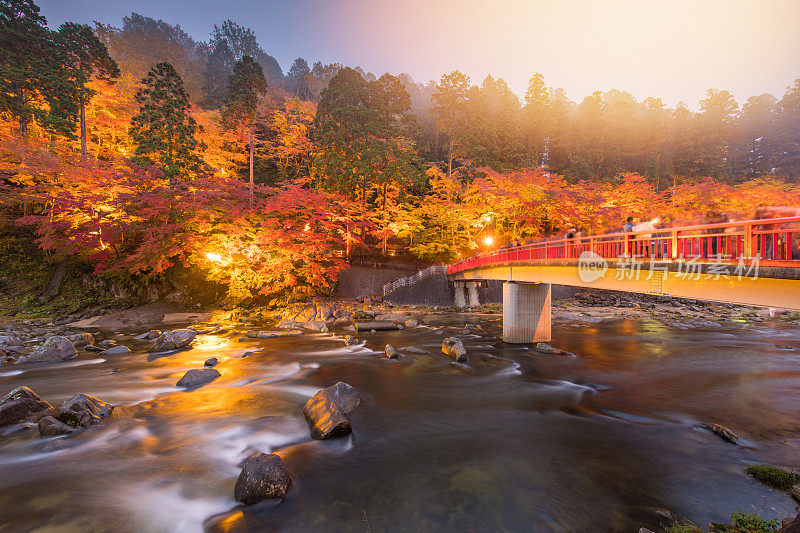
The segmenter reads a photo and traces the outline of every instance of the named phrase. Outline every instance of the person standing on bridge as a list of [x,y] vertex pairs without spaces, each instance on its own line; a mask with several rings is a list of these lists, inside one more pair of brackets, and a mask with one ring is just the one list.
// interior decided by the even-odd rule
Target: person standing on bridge
[[622,231],[624,233],[631,232],[633,231],[634,223],[634,217],[632,216],[628,216],[625,223],[623,226]]

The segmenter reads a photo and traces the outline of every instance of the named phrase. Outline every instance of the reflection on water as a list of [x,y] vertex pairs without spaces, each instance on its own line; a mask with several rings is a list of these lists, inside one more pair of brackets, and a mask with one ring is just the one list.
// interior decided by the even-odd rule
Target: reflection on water
[[[653,508],[665,508],[701,524],[726,519],[734,510],[756,511],[766,517],[791,515],[794,506],[788,496],[762,487],[743,474],[744,465],[754,462],[797,465],[800,440],[800,404],[795,400],[800,380],[800,352],[775,348],[776,343],[800,347],[800,330],[734,327],[681,331],[653,321],[602,322],[582,327],[555,324],[554,344],[578,357],[546,355],[499,342],[499,323],[491,317],[463,316],[438,320],[429,327],[361,335],[365,346],[343,347],[342,337],[319,335],[238,342],[239,332],[199,336],[192,349],[149,358],[146,344],[122,340],[134,353],[103,359],[87,354],[67,364],[2,367],[0,394],[25,383],[53,404],[82,391],[118,405],[104,426],[65,439],[38,439],[35,428],[0,436],[0,520],[8,530],[141,531],[255,530],[330,531],[633,531],[658,524]],[[329,442],[311,441],[302,413],[304,402],[319,389],[342,379],[360,390],[368,400],[351,415],[354,436]],[[232,499],[240,462],[256,451],[278,451],[295,479],[286,501],[242,507]],[[453,364],[439,352],[443,334],[460,334],[465,321],[483,324],[484,331],[462,336],[471,357],[466,365]],[[220,379],[189,393],[174,386],[184,372],[218,356]],[[735,447],[697,426],[713,420],[737,431],[745,446]],[[394,361],[380,356],[385,344],[417,348]]]

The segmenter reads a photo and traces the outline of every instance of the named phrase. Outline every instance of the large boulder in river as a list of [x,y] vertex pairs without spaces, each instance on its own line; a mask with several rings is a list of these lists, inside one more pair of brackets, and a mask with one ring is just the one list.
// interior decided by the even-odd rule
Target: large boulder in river
[[44,437],[69,434],[99,425],[103,420],[113,412],[114,406],[93,396],[81,393],[73,396],[65,401],[55,414],[42,418],[38,424],[40,435]]
[[353,411],[363,400],[358,392],[348,384],[341,381],[316,393],[305,405],[303,413],[309,425],[313,439],[320,440],[345,435],[351,432],[351,426],[346,415]]
[[53,411],[53,406],[47,402],[43,400],[32,390],[24,385],[13,390],[0,399],[0,426],[14,424],[31,420],[35,420]]
[[48,339],[42,344],[38,346],[29,354],[18,359],[16,363],[51,362],[58,362],[68,360],[77,357],[77,351],[68,338],[61,336],[53,336]]
[[222,375],[218,371],[212,368],[205,368],[201,369],[194,369],[187,371],[181,379],[177,382],[177,386],[189,389],[198,388],[213,381]]
[[240,502],[249,505],[253,504],[265,499],[284,498],[292,483],[292,480],[281,458],[275,454],[258,453],[247,459],[236,482],[234,492],[235,499]]
[[463,345],[463,342],[458,337],[448,337],[443,339],[442,352],[456,360],[458,362],[463,362],[467,360],[466,350]]
[[162,333],[155,341],[154,349],[157,351],[163,351],[176,350],[190,345],[196,336],[196,331],[189,329],[180,329]]

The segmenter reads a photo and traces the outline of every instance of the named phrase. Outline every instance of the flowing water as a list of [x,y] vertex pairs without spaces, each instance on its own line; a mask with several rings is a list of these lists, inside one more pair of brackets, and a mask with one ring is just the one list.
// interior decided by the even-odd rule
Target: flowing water
[[[0,395],[24,383],[54,405],[80,391],[117,405],[103,426],[67,438],[39,439],[35,427],[0,436],[0,531],[196,531],[200,530],[373,531],[638,531],[639,526],[657,527],[659,507],[700,524],[725,520],[738,509],[776,518],[795,513],[790,496],[762,486],[744,474],[745,465],[762,462],[791,466],[800,463],[800,350],[780,350],[775,344],[800,346],[800,329],[734,325],[700,329],[676,329],[651,320],[622,320],[582,325],[554,324],[553,344],[577,356],[548,355],[500,342],[497,316],[460,315],[428,318],[426,327],[361,335],[364,346],[345,347],[341,336],[323,334],[240,342],[236,331],[199,336],[192,349],[162,356],[147,354],[148,345],[120,338],[134,353],[103,358],[87,353],[65,364],[0,366]],[[312,441],[302,414],[303,405],[317,390],[341,380],[354,385],[367,400],[350,417],[354,435],[330,441]],[[256,451],[278,451],[295,479],[286,500],[239,507],[232,492],[242,461]],[[210,355],[220,357],[221,379],[189,393],[174,386],[186,369],[199,368]],[[470,354],[467,364],[453,364],[439,352],[443,335],[459,334]],[[698,426],[713,421],[737,431],[744,446],[734,446]],[[390,361],[380,354],[385,344],[427,350]],[[464,323],[482,324],[483,331],[465,336]]]

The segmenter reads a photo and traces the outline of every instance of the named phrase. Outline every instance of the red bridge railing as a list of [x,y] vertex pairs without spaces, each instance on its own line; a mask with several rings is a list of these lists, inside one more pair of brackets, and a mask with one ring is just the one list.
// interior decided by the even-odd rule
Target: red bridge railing
[[800,216],[792,217],[733,222],[621,233],[615,233],[566,239],[550,240],[483,253],[448,266],[448,274],[488,265],[517,262],[568,263],[578,261],[584,252],[590,252],[610,261],[625,261],[668,262],[691,261],[703,263],[733,263],[758,261],[761,266],[777,266],[800,267]]

